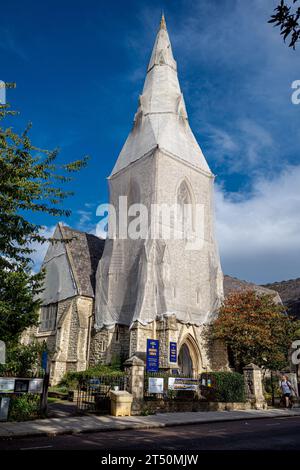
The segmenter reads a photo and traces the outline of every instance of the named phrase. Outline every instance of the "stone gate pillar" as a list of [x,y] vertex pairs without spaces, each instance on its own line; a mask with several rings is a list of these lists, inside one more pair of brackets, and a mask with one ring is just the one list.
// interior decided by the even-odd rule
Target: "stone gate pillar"
[[266,402],[263,394],[262,377],[262,373],[261,369],[257,366],[252,363],[243,368],[243,372],[245,385],[246,400],[251,402],[255,409],[261,409],[266,407]]
[[133,398],[132,409],[132,414],[137,414],[140,412],[142,403],[144,398],[144,374],[145,366],[144,361],[137,357],[138,356],[134,356],[125,361],[124,365],[127,373],[128,379],[128,391],[132,394]]

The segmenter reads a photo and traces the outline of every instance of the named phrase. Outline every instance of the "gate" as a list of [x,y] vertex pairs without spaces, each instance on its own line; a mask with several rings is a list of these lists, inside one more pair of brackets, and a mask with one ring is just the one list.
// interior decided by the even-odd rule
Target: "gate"
[[110,411],[110,392],[113,390],[126,390],[127,386],[127,377],[124,373],[123,375],[114,376],[110,375],[81,379],[78,386],[77,395],[77,410],[83,413],[85,412],[101,414],[108,414]]

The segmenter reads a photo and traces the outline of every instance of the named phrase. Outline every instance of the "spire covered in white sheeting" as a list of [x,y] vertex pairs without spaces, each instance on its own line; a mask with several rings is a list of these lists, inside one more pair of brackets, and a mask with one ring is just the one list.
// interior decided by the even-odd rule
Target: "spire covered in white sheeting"
[[173,54],[164,16],[163,14],[148,67],[142,94],[139,98],[139,105],[134,120],[134,126],[127,139],[115,165],[112,175],[138,160],[153,149],[157,148],[178,158],[210,174],[209,168],[201,150],[189,126],[184,100],[180,87],[177,74],[177,65]]

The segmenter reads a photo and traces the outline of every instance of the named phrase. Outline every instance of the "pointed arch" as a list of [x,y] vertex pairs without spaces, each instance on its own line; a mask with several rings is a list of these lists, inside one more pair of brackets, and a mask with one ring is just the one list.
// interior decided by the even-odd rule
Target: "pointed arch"
[[194,377],[198,376],[198,375],[202,369],[202,363],[203,365],[201,352],[196,340],[195,339],[190,333],[189,333],[184,336],[184,338],[180,341],[178,349],[180,355],[180,352],[183,347],[187,347],[192,363],[192,374]]
[[193,190],[191,185],[186,177],[180,180],[177,186],[176,191],[176,202],[178,210],[177,219],[178,229],[186,234],[190,233],[195,231],[195,198]]

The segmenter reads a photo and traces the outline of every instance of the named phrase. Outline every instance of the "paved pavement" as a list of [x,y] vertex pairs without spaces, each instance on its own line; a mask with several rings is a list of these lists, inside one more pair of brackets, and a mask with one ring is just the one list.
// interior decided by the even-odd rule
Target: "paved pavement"
[[[86,466],[94,458],[95,464],[99,466],[100,456],[111,456],[132,454],[137,456],[138,461],[144,462],[147,456],[168,455],[174,452],[178,455],[206,451],[213,451],[213,457],[209,456],[205,459],[206,453],[201,453],[201,467],[206,461],[210,468],[212,463],[219,463],[224,467],[224,454],[217,460],[220,455],[215,451],[234,451],[234,458],[227,462],[232,466],[238,461],[240,466],[252,460],[255,465],[261,464],[270,465],[267,451],[282,450],[296,451],[300,449],[300,416],[296,417],[286,417],[238,420],[234,421],[215,422],[159,428],[144,429],[125,431],[83,433],[53,436],[39,436],[14,439],[9,438],[0,440],[0,452],[2,456],[4,450],[14,451],[9,458],[18,458],[23,466],[28,456],[31,467],[34,461],[33,452],[48,451],[46,460],[57,465],[57,451],[66,450],[72,451],[76,450],[87,451],[80,460],[81,455],[76,452],[68,453],[67,460],[69,466],[72,458],[77,465],[82,462]],[[258,456],[252,452],[248,454],[245,462],[245,453],[239,462],[236,451],[245,451],[265,451]],[[280,455],[285,456],[281,465],[286,466],[288,455],[284,452],[276,454],[276,462],[280,464]],[[151,464],[155,463],[151,457]],[[58,460],[61,461],[61,453]]]
[[38,436],[54,436],[62,434],[86,433],[89,432],[117,431],[131,429],[141,429],[160,428],[172,426],[221,422],[270,418],[295,417],[300,416],[300,409],[296,408],[292,410],[279,409],[236,411],[206,412],[165,413],[148,416],[119,417],[87,415],[88,416],[77,416],[35,420],[24,422],[10,422],[0,423],[0,439],[29,437]]

